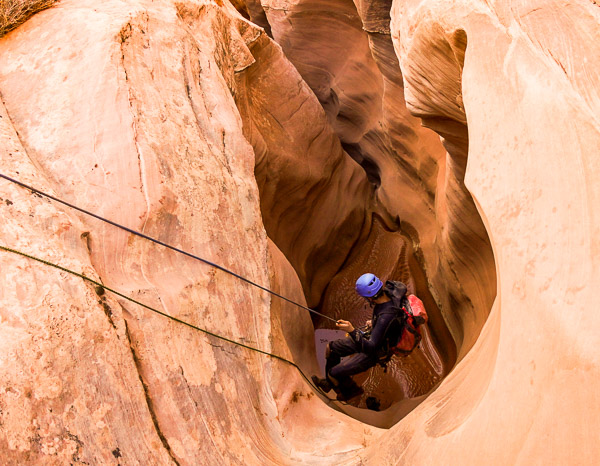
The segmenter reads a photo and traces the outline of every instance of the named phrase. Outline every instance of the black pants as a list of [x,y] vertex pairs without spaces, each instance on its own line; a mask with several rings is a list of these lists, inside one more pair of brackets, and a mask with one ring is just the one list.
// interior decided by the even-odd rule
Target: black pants
[[[375,356],[370,356],[364,353],[360,352],[360,347],[351,337],[336,340],[329,343],[330,352],[326,362],[326,370],[327,378],[333,383],[335,387],[342,391],[352,387],[355,383],[350,376],[363,372],[377,364],[378,358]],[[349,355],[353,356],[341,362],[341,358]]]

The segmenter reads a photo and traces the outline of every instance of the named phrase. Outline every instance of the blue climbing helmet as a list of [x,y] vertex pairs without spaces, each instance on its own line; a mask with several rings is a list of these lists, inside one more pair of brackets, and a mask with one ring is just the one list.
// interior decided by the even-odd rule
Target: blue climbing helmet
[[382,281],[378,277],[371,273],[367,273],[360,276],[356,282],[356,290],[359,295],[363,297],[369,298],[374,296],[380,291],[383,286]]

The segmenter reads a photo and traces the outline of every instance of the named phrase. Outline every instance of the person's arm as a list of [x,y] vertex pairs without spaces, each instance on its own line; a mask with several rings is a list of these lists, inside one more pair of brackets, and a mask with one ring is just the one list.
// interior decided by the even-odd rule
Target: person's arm
[[355,329],[351,323],[351,322],[339,319],[336,323],[336,327],[337,326],[339,330],[345,331],[349,333],[351,333],[355,331]]

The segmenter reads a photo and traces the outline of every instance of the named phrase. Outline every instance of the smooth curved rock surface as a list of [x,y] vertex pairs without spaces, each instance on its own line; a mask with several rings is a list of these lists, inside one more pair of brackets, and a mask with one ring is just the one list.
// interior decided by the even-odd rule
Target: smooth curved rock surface
[[[354,299],[353,281],[366,269],[390,279],[400,279],[412,284],[412,290],[423,296],[433,317],[430,328],[432,338],[425,355],[418,353],[417,378],[413,377],[400,360],[393,360],[391,374],[382,378],[381,371],[371,371],[368,378],[382,383],[382,387],[367,391],[359,405],[364,407],[368,396],[384,397],[383,406],[406,397],[425,395],[449,371],[458,357],[464,356],[476,339],[492,305],[496,289],[493,256],[484,226],[469,193],[463,184],[467,142],[448,156],[437,134],[422,127],[420,120],[410,115],[405,103],[402,77],[389,32],[388,6],[374,2],[356,5],[345,0],[316,3],[302,0],[294,3],[265,2],[265,10],[270,21],[273,35],[320,100],[346,152],[362,166],[372,186],[373,200],[369,207],[373,213],[361,227],[362,233],[343,266],[330,281],[320,306],[323,311],[333,317],[341,317],[362,323],[369,316],[359,299]],[[332,325],[323,320],[315,322],[318,327]],[[378,18],[374,14],[387,8],[388,13]],[[271,211],[263,209],[263,217],[268,218]]]
[[[598,90],[600,11],[595,1],[398,0],[387,2],[262,2],[277,45],[239,13],[258,11],[258,5],[205,2],[63,0],[58,7],[41,13],[0,40],[0,171],[227,267],[294,299],[332,314],[348,311],[352,276],[369,264],[401,276],[438,310],[429,329],[434,346],[416,356],[438,355],[443,368],[431,385],[381,413],[346,406],[345,411],[365,423],[330,408],[290,365],[216,340],[141,309],[66,274],[0,250],[0,286],[0,454],[7,464],[121,463],[194,464],[594,464],[600,452],[597,441],[600,320],[594,310],[599,285],[600,113]],[[0,241],[86,274],[181,319],[293,360],[308,374],[316,372],[311,319],[306,313],[210,268],[57,205],[0,180]],[[338,230],[329,236],[323,222],[328,217]],[[356,302],[352,318],[366,311]]]
[[[36,17],[0,42],[2,61],[0,87],[7,111],[2,114],[2,171],[126,225],[218,263],[297,300],[303,299],[294,270],[268,241],[262,224],[252,148],[245,139],[223,66],[245,67],[248,59],[236,12],[201,3],[187,4],[204,30],[201,36],[190,29],[185,10],[168,3],[67,2]],[[2,251],[2,321],[3,347],[2,435],[0,442],[3,458],[11,464],[101,463],[216,464],[279,464],[330,455],[343,459],[369,442],[374,430],[331,409],[313,394],[296,369],[280,361],[220,341],[154,315],[123,299],[102,301],[86,283]],[[290,357],[290,347],[307,373],[316,372],[314,348],[301,344],[312,340],[310,317],[292,306],[274,302],[266,294],[226,274],[37,197],[18,187],[2,182],[2,208],[7,219],[2,226],[2,242],[101,279],[103,283],[174,316],[243,343]],[[230,37],[237,53],[222,54],[220,47]],[[63,27],[76,21],[86,25],[83,31]],[[334,427],[350,422],[352,433]],[[307,441],[306,430],[323,440]],[[295,340],[285,344],[292,327]]]
[[[476,464],[484,461],[495,464],[529,464],[538,462],[593,464],[599,452],[594,438],[597,423],[592,413],[598,409],[597,381],[599,366],[598,356],[589,350],[597,345],[599,323],[593,309],[592,296],[598,285],[598,220],[590,209],[599,202],[597,151],[600,142],[599,109],[594,97],[598,85],[591,82],[590,62],[598,64],[598,46],[589,38],[598,37],[599,9],[589,1],[566,5],[561,2],[395,2],[392,12],[392,33],[406,82],[445,82],[453,73],[448,68],[459,61],[452,45],[463,30],[468,42],[462,74],[462,98],[468,127],[469,147],[465,183],[475,199],[493,245],[498,277],[498,297],[478,342],[435,393],[390,432],[388,448],[367,456],[369,461],[396,461],[432,464],[442,457],[449,463]],[[427,93],[407,84],[407,102],[410,109],[434,120],[457,113],[462,101],[448,102],[449,92]],[[442,42],[450,45],[445,67],[434,66],[424,53]],[[569,436],[577,436],[578,451],[569,454]],[[575,22],[578,27],[558,27],[559,18]],[[572,69],[559,65],[566,49]],[[574,91],[586,79],[590,87],[584,92]],[[569,326],[564,323],[565,314],[577,315]],[[458,136],[448,124],[445,129],[450,138]]]
[[[462,141],[452,141],[457,147],[446,145],[451,154],[447,157],[438,135],[422,127],[421,120],[411,115],[406,106],[402,77],[385,17],[389,16],[389,5],[376,2],[354,4],[347,0],[333,0],[316,4],[308,0],[293,2],[265,1],[265,10],[274,36],[321,102],[346,151],[363,167],[374,187],[374,202],[371,208],[381,217],[387,229],[400,232],[417,246],[412,259],[425,273],[425,283],[416,288],[420,294],[432,293],[436,305],[441,311],[462,357],[475,341],[491,307],[496,289],[493,255],[485,229],[470,195],[463,184],[467,145],[465,128]],[[355,249],[366,247],[371,255],[371,267],[386,258],[376,256],[367,244],[366,238],[371,230],[370,222],[363,227],[363,236]],[[451,345],[443,344],[449,366],[455,359]],[[445,329],[435,329],[441,341],[446,341]],[[379,272],[388,278],[401,279],[382,268]],[[388,11],[384,17],[374,16],[375,11]],[[453,90],[460,87],[459,82],[450,81]]]

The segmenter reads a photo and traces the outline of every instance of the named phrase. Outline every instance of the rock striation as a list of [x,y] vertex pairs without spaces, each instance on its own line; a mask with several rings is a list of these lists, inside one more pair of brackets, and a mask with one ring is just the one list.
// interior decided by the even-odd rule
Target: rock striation
[[298,367],[204,334],[155,314],[76,277],[6,251],[1,251],[0,301],[0,454],[5,464],[467,464],[594,463],[600,452],[596,441],[600,362],[596,352],[600,323],[594,311],[594,293],[600,284],[599,201],[600,100],[598,90],[600,11],[595,1],[492,0],[296,1],[63,0],[0,39],[0,172],[134,229],[219,264],[300,303],[307,304],[332,317],[361,323],[371,312],[353,293],[354,278],[367,269],[387,278],[404,280],[425,302],[431,315],[422,347],[408,358],[395,360],[386,375],[377,367],[361,377],[368,394],[381,400],[381,412],[367,410],[365,397],[343,407],[314,393],[302,376],[318,372],[313,333],[329,324],[230,275],[0,180],[0,242],[80,273],[188,323],[295,362]]
[[[235,9],[209,4],[174,5],[169,3],[65,1],[58,8],[47,10],[1,40],[2,171],[103,216],[218,263],[297,300],[303,296],[290,265],[267,239],[261,218],[252,147],[245,138],[224,68],[249,66],[242,26],[259,31],[239,18]],[[3,373],[1,457],[10,464],[34,463],[279,464],[317,455],[337,455],[340,442],[349,450],[360,448],[374,431],[353,420],[353,434],[333,427],[349,420],[315,397],[296,369],[277,360],[216,340],[107,294],[104,299],[82,281],[2,251]],[[229,275],[57,205],[3,181],[2,186],[2,243],[84,273],[150,306],[218,334],[290,358],[290,347],[307,374],[315,371],[314,349],[303,343],[312,341],[310,318],[292,306],[271,301],[261,290],[247,286]],[[309,441],[304,429],[318,433],[322,441]],[[238,53],[224,52],[225,46],[239,47]],[[64,27],[74,23],[86,25],[80,29]],[[295,340],[285,342],[292,327]]]

